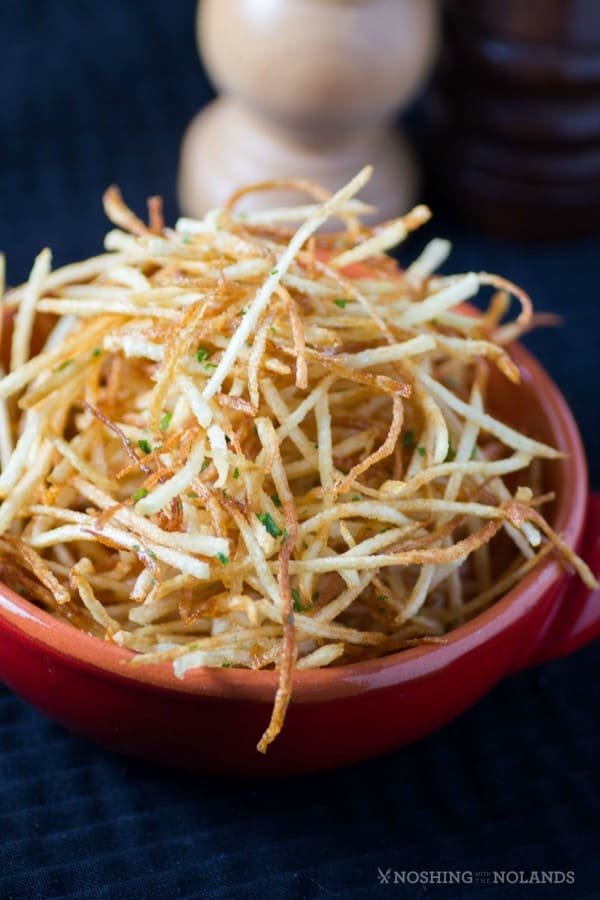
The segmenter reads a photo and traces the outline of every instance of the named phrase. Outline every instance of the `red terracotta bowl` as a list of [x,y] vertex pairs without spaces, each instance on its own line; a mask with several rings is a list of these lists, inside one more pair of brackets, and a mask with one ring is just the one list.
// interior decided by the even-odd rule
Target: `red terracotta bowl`
[[[473,620],[449,633],[446,645],[415,648],[372,661],[334,668],[295,673],[293,694],[284,729],[264,757],[255,747],[269,719],[278,676],[272,671],[201,669],[188,673],[183,681],[176,678],[169,663],[137,668],[126,665],[133,654],[57,620],[7,588],[0,585],[0,678],[22,697],[65,726],[112,749],[166,765],[207,772],[240,775],[296,774],[336,767],[381,754],[423,737],[461,713],[504,677],[524,668],[571,652],[600,634],[600,591],[591,592],[549,558],[506,595]],[[494,411],[530,434],[550,442],[568,454],[568,458],[548,464],[544,478],[558,497],[549,515],[555,528],[585,557],[597,573],[600,569],[600,497],[588,494],[586,462],[577,427],[563,397],[541,366],[518,345],[512,352],[523,373],[524,388],[517,389],[501,378],[493,386]]]

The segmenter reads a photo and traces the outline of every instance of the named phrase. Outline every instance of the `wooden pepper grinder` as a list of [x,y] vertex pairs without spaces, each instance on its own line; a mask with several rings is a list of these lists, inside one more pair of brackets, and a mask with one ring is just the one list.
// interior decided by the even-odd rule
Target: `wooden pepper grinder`
[[477,226],[511,236],[537,238],[566,236],[600,230],[600,4],[595,0],[447,0],[447,39],[445,57],[432,103],[431,172],[452,204]]
[[[433,64],[437,41],[437,0],[199,0],[196,34],[205,66],[222,94],[192,121],[183,142],[179,187],[180,206],[187,214],[198,215],[222,203],[231,192],[243,184],[283,176],[303,176],[335,189],[352,177],[366,162],[375,165],[374,177],[360,197],[378,207],[379,216],[388,217],[403,212],[415,201],[418,190],[418,169],[406,139],[393,126],[393,117],[412,100]],[[288,201],[293,197],[269,194],[266,198],[253,196],[247,201],[269,203]]]

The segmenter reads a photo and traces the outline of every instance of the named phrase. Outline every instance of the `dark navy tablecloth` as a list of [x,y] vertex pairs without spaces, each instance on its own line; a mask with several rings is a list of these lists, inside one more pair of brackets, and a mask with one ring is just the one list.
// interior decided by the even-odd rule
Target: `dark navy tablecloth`
[[[177,898],[478,897],[600,897],[598,647],[590,647],[571,657],[513,677],[449,727],[419,744],[381,759],[329,774],[271,782],[239,782],[171,773],[115,756],[70,735],[0,687],[0,898]],[[106,227],[99,200],[106,185],[118,182],[132,205],[141,210],[148,193],[163,193],[169,218],[176,216],[174,185],[181,131],[212,93],[197,62],[193,36],[194,0],[165,3],[158,0],[3,0],[0,12],[0,247],[8,254],[8,278],[12,284],[25,278],[34,255],[46,244],[53,246],[56,265],[97,252]],[[570,243],[523,246],[476,235],[461,227],[446,209],[429,231],[454,240],[453,269],[484,268],[504,274],[530,290],[539,308],[565,314],[566,327],[532,336],[528,341],[563,389],[578,418],[588,450],[593,485],[600,489],[598,392],[600,349],[600,268],[598,236]],[[486,884],[486,872],[573,871],[574,885],[531,887]],[[458,886],[383,884],[388,869],[428,878],[427,872],[459,871],[464,882]]]

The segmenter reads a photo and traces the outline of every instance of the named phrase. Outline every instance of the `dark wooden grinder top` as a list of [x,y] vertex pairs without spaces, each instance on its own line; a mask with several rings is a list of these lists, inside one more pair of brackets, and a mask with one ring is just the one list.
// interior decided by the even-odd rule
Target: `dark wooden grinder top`
[[433,180],[451,202],[472,222],[489,230],[520,237],[555,237],[600,230],[600,0],[448,0],[446,49],[429,106],[430,134],[428,153]]

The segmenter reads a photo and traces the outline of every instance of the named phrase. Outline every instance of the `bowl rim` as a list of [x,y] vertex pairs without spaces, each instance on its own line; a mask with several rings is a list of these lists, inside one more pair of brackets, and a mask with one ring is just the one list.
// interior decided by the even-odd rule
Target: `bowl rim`
[[[137,653],[80,631],[69,623],[60,620],[0,583],[0,626],[56,657],[67,657],[73,667],[94,671],[99,676],[128,683],[138,688],[204,696],[272,703],[278,682],[277,670],[222,669],[203,667],[188,671],[183,679],[177,678],[169,661],[137,666],[126,665]],[[526,615],[565,575],[565,569],[556,561],[547,557],[509,591],[485,610],[448,633],[444,644],[416,646],[373,659],[330,668],[294,671],[292,703],[320,702],[417,679],[449,666],[461,655],[481,645]],[[551,429],[554,446],[569,455],[561,463],[563,484],[553,525],[571,547],[577,548],[583,532],[588,493],[587,463],[581,437],[573,415],[562,393],[535,357],[519,343],[510,346],[510,352],[537,401]]]

